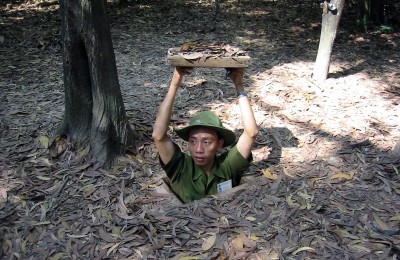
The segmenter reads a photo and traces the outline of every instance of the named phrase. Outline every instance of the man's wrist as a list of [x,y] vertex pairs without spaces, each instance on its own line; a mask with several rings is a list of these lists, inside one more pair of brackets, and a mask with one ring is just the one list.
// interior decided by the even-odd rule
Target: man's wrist
[[237,98],[239,99],[243,97],[247,97],[248,96],[246,91],[244,90],[240,91],[237,93]]

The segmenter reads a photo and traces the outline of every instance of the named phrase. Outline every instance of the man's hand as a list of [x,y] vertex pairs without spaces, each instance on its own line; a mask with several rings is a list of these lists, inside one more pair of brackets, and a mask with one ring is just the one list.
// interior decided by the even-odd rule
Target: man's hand
[[229,76],[233,82],[236,88],[237,92],[243,91],[244,89],[243,85],[243,81],[244,69],[242,68],[227,68],[227,76]]
[[189,75],[191,72],[192,68],[188,67],[175,67],[175,69],[172,78],[171,82],[171,86],[178,88],[181,84],[185,75]]
[[176,67],[175,69],[179,75],[183,76],[188,75],[190,75],[192,70],[194,69],[191,67]]

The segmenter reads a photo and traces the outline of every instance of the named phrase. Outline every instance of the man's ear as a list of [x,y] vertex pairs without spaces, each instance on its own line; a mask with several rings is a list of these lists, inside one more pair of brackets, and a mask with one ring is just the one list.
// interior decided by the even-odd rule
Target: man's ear
[[221,149],[222,149],[224,143],[224,139],[222,138],[218,140],[218,148]]

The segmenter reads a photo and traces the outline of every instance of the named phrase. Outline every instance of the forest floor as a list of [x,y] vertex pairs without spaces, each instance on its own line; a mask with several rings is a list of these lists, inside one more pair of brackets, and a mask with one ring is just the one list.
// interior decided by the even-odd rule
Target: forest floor
[[[108,4],[108,10],[120,83],[129,120],[139,134],[138,153],[120,157],[111,170],[103,170],[89,158],[87,150],[80,150],[70,144],[58,158],[51,157],[47,148],[63,117],[64,104],[59,5],[41,6],[37,0],[24,1],[1,1],[0,9],[0,258],[5,259],[265,259],[396,259],[400,257],[400,147],[394,147],[400,136],[400,43],[398,30],[383,32],[376,29],[366,33],[356,33],[350,14],[345,13],[340,25],[332,56],[329,78],[325,83],[314,82],[311,77],[319,43],[321,11],[317,4],[309,6],[283,1],[222,1],[218,22],[213,24],[213,1],[198,0],[152,1],[134,1],[124,5]],[[156,112],[167,90],[173,69],[165,60],[167,50],[189,41],[222,42],[241,47],[252,57],[251,64],[246,70],[245,82],[260,130],[254,149],[254,162],[248,172],[258,180],[228,196],[213,197],[183,205],[172,205],[170,196],[155,192],[165,176],[159,165],[151,134]],[[177,96],[173,118],[173,126],[180,126],[199,109],[211,109],[221,117],[224,125],[240,133],[241,125],[234,87],[225,77],[224,69],[195,69],[185,81]]]

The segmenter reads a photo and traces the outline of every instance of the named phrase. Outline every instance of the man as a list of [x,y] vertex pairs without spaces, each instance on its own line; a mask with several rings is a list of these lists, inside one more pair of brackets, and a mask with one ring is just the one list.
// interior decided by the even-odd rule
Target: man
[[[193,201],[238,185],[242,174],[249,166],[252,159],[251,149],[258,134],[258,130],[252,109],[243,85],[243,69],[229,69],[228,74],[235,86],[244,129],[243,133],[235,144],[236,135],[231,131],[223,127],[221,122],[215,114],[209,111],[203,111],[196,114],[190,121],[188,126],[182,129],[175,130],[178,135],[187,142],[190,156],[182,152],[179,146],[175,144],[167,134],[170,117],[172,113],[175,97],[185,75],[189,74],[189,68],[177,67],[174,71],[169,89],[157,113],[152,136],[159,154],[160,163],[170,180],[171,188],[184,203]],[[217,156],[218,151],[223,147],[233,145],[228,152]]]

